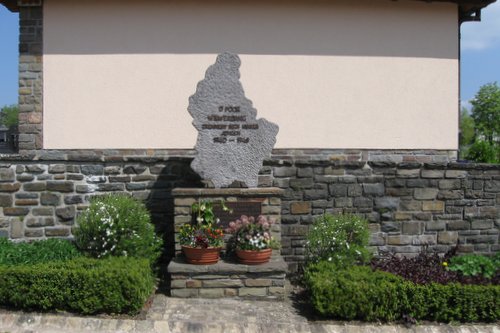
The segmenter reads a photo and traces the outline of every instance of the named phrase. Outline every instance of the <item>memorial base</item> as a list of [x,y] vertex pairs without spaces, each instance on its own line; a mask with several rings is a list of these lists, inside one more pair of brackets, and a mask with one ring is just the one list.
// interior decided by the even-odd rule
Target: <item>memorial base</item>
[[285,296],[285,282],[287,266],[282,257],[278,254],[273,254],[269,263],[258,265],[246,265],[240,264],[234,259],[223,259],[214,265],[193,265],[187,264],[182,256],[177,257],[172,260],[167,268],[171,278],[171,296],[183,298],[234,298],[268,300],[283,300]]

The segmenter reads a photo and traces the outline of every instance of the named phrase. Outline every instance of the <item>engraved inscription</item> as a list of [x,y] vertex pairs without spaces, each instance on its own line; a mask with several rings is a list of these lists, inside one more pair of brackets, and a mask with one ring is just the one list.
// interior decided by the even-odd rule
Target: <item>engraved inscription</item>
[[[260,125],[253,123],[246,123],[247,119],[246,116],[222,116],[215,114],[211,114],[207,116],[207,121],[216,122],[226,121],[229,124],[205,123],[202,124],[202,129],[218,131],[216,130],[221,130],[223,132],[215,133],[213,139],[213,143],[223,143],[221,144],[236,142],[236,143],[247,144],[250,142],[250,136],[240,131],[234,131],[237,130],[258,130]],[[241,113],[241,106],[221,106],[217,107],[219,112],[234,113]],[[226,139],[227,136],[236,136],[236,139]],[[239,122],[245,122],[240,125]]]

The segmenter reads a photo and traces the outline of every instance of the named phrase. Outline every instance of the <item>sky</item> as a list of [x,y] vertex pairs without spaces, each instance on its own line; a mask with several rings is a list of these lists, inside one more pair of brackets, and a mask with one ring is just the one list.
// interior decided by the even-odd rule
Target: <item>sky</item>
[[[500,0],[499,0],[482,11],[482,22],[469,22],[462,24],[461,31],[461,102],[463,106],[469,107],[468,101],[472,99],[482,85],[497,81],[500,85]],[[18,15],[10,12],[0,4],[0,107],[17,103],[18,75]]]

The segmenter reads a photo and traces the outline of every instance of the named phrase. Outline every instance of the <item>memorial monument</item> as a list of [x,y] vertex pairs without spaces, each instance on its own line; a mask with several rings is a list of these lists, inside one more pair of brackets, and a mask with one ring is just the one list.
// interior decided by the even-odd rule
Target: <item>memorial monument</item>
[[[265,159],[271,155],[278,131],[278,126],[262,118],[257,119],[257,111],[245,94],[241,83],[239,70],[241,62],[237,54],[223,53],[218,56],[215,63],[208,68],[204,79],[198,83],[195,94],[190,97],[188,110],[193,118],[193,125],[199,131],[195,148],[197,153],[191,164],[192,169],[198,173],[205,182],[214,187],[200,188],[177,188],[172,191],[175,207],[174,230],[178,231],[183,224],[192,222],[192,203],[204,201],[217,202],[223,199],[232,212],[224,214],[221,210],[215,213],[220,219],[219,226],[224,227],[229,220],[234,220],[243,214],[252,216],[265,215],[277,222],[271,227],[271,233],[275,240],[281,241],[281,201],[282,189],[269,187],[258,187],[258,175]],[[200,268],[186,263],[182,257],[175,257],[168,266],[171,279],[171,295],[179,297],[234,297],[268,299],[284,299],[284,282],[287,266],[277,249],[269,262],[255,267],[239,264],[228,255],[216,264]],[[243,182],[247,188],[231,187],[235,182],[239,185]],[[176,253],[180,254],[180,243],[175,243]],[[265,281],[262,285],[255,285],[254,280]]]
[[209,67],[203,80],[199,82],[195,94],[190,97],[188,110],[193,118],[193,125],[199,131],[195,148],[198,153],[190,166],[205,180],[210,180],[216,188],[226,187],[237,181],[245,183],[247,187],[258,187],[258,174],[265,158],[270,156],[278,131],[278,126],[262,118],[257,119],[257,110],[253,108],[251,100],[245,97],[244,91],[241,83],[239,70],[241,62],[237,54],[223,53],[218,56],[215,64]]

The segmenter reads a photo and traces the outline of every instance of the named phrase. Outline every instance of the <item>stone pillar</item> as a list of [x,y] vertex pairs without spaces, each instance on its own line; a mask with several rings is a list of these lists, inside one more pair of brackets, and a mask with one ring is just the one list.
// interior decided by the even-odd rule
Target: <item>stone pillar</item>
[[43,80],[43,71],[42,67],[43,51],[43,10],[41,1],[22,1],[18,1],[20,22],[19,63],[19,153],[23,155],[33,156],[36,150],[42,148],[42,140]]

